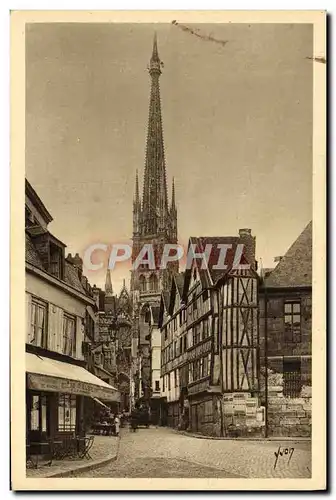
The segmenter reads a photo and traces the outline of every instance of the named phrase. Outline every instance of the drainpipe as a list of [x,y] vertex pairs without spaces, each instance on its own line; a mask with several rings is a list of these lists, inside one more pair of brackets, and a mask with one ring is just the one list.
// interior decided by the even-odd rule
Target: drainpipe
[[265,340],[264,343],[265,377],[265,438],[269,437],[268,436],[268,301],[267,288],[264,280],[264,336]]
[[223,409],[223,352],[222,339],[223,317],[223,283],[219,289],[217,293],[218,297],[218,343],[219,349],[220,371],[220,377],[221,393],[222,395],[220,403],[220,407],[221,429],[221,437],[225,436],[224,422]]

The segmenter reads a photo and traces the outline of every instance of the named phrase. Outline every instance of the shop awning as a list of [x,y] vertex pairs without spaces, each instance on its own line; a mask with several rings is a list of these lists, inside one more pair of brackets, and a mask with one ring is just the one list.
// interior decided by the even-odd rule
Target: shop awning
[[98,399],[94,397],[92,399],[97,403],[103,407],[109,410],[111,409],[101,401]]
[[91,397],[100,398],[106,401],[111,401],[120,402],[120,392],[114,387],[103,381],[82,367],[29,353],[26,353],[26,364],[27,382],[28,388],[38,390],[45,391],[66,393]]

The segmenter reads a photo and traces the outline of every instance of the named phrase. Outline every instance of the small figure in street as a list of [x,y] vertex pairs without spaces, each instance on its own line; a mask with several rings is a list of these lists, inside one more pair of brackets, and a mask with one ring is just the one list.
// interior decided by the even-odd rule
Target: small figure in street
[[137,429],[137,423],[138,417],[136,409],[132,410],[130,419],[131,427],[134,433]]
[[117,413],[114,419],[115,430],[115,434],[118,438],[119,435],[120,429],[120,419],[118,414]]

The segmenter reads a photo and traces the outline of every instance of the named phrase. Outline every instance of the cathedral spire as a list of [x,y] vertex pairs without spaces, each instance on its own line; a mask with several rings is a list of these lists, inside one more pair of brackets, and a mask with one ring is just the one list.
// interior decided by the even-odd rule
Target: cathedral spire
[[165,230],[167,224],[168,208],[165,157],[164,152],[163,133],[160,96],[159,79],[161,72],[162,63],[158,55],[157,38],[155,33],[154,37],[152,55],[150,60],[149,71],[151,79],[151,85],[148,126],[144,179],[143,188],[143,210],[144,234],[154,234]]
[[105,286],[105,293],[107,296],[111,296],[113,295],[113,291],[111,277],[110,270],[111,269],[107,268]]

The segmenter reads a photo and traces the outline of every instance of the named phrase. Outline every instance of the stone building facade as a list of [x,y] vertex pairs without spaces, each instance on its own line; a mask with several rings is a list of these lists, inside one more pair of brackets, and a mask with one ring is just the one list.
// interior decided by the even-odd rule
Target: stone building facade
[[119,394],[116,388],[98,378],[87,370],[86,348],[88,341],[94,339],[95,327],[93,319],[95,306],[92,290],[86,278],[82,275],[81,260],[78,255],[65,257],[66,245],[51,234],[48,227],[52,217],[30,183],[26,181],[25,219],[26,241],[25,251],[26,291],[25,295],[26,303],[26,441],[27,459],[31,455],[43,455],[50,452],[50,440],[64,441],[74,433],[83,436],[88,429],[85,409],[89,407],[94,398],[102,398],[111,402],[119,402]]
[[263,401],[267,408],[267,435],[272,436],[311,436],[311,403],[312,379],[311,374],[312,350],[312,222],[303,231],[284,256],[279,258],[277,266],[263,277],[261,286],[259,303],[261,352],[262,392]]

